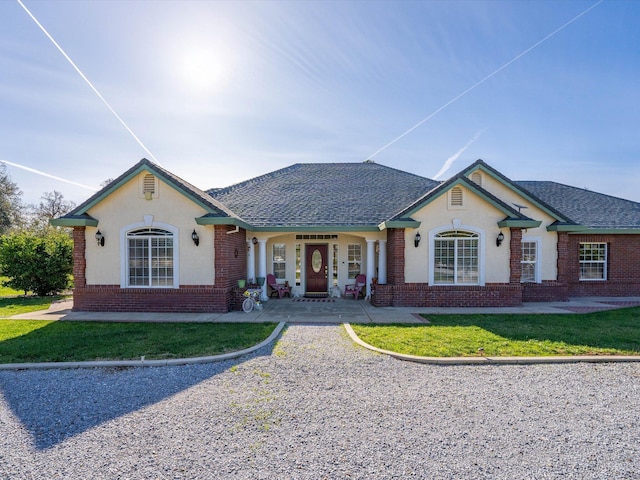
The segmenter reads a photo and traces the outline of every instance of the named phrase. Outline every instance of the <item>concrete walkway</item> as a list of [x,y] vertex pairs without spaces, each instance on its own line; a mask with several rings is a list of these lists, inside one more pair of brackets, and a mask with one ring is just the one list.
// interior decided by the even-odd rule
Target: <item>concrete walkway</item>
[[72,299],[52,304],[48,310],[17,315],[10,317],[16,319],[80,321],[175,322],[276,322],[286,322],[290,324],[310,324],[375,323],[379,324],[398,323],[425,323],[420,314],[469,314],[473,313],[490,314],[516,314],[539,313],[561,314],[584,313],[634,306],[640,306],[640,297],[586,297],[574,298],[567,302],[526,303],[518,307],[470,307],[462,308],[418,307],[373,307],[368,301],[345,299],[312,299],[296,298],[272,299],[263,303],[263,307],[248,313],[237,311],[226,313],[178,313],[104,312],[72,312]]

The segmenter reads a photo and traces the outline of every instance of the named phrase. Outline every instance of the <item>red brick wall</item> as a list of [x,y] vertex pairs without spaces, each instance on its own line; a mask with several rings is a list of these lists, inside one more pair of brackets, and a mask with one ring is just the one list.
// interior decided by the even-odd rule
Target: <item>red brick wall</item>
[[[640,235],[567,235],[567,252],[563,255],[566,260],[566,280],[570,296],[640,296]],[[579,281],[579,244],[582,242],[608,243],[607,281]]]
[[387,283],[392,285],[399,284],[403,284],[405,281],[405,229],[387,229]]
[[502,306],[519,306],[522,302],[522,290],[520,284],[488,284],[484,286],[430,286],[425,283],[413,283],[400,285],[378,285],[372,300],[373,306],[422,307],[479,307]]
[[143,288],[122,288],[118,285],[96,285],[74,290],[74,310],[79,311],[139,312],[169,312],[176,313],[181,312],[224,313],[229,311],[226,298],[227,292],[223,289],[216,288],[211,286],[182,286],[178,289]]
[[510,228],[510,278],[509,282],[512,284],[520,283],[522,274],[522,230],[518,228]]
[[74,244],[73,249],[73,268],[74,284],[75,288],[83,288],[86,284],[86,259],[85,254],[86,248],[85,227],[74,227],[72,236]]
[[549,302],[568,301],[568,297],[569,297],[567,285],[552,281],[544,281],[541,283],[522,283],[523,302]]
[[240,229],[238,233],[227,233],[235,230],[235,227],[224,225],[216,225],[214,229],[215,261],[215,286],[222,288],[230,288],[237,287],[237,281],[241,279],[246,279],[247,271],[247,253],[246,234],[244,229]]

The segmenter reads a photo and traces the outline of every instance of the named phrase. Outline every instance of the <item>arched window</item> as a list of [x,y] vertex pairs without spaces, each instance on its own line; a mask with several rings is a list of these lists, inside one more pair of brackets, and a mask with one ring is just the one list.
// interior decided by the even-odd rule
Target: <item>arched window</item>
[[441,232],[434,235],[434,255],[433,284],[456,285],[480,285],[479,256],[479,237],[478,233],[467,231],[454,230]]
[[174,233],[163,229],[147,227],[130,231],[126,233],[127,255],[127,287],[174,287]]

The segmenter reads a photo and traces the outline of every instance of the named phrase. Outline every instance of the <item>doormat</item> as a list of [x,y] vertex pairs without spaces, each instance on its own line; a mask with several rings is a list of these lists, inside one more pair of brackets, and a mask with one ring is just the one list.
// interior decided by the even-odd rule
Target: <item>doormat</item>
[[296,302],[335,302],[335,299],[331,298],[295,298],[291,301]]

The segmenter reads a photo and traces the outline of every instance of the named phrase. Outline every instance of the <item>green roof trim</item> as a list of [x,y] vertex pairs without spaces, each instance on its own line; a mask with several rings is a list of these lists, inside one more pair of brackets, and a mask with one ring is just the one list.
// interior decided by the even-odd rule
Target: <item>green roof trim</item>
[[535,228],[539,227],[542,223],[542,221],[532,220],[515,219],[509,218],[498,222],[498,226],[502,228]]
[[348,226],[350,225],[343,226],[337,225],[315,226],[294,226],[275,226],[253,227],[249,230],[255,232],[321,232],[334,233],[371,232],[378,232],[381,230],[376,226]]
[[68,216],[54,219],[50,219],[49,222],[52,226],[71,227],[79,226],[90,227],[96,227],[98,224],[98,220],[88,215],[75,215],[73,216]]
[[221,218],[226,217],[237,221],[242,222],[239,217],[230,211],[223,205],[208,194],[200,190],[148,160],[143,158],[135,165],[121,175],[104,188],[95,194],[68,214],[62,217],[55,219],[57,225],[74,226],[73,224],[65,224],[66,220],[72,220],[85,214],[93,207],[101,202],[124,184],[130,181],[143,172],[147,172],[152,174],[172,188],[211,214]]
[[563,222],[570,220],[555,209],[530,193],[502,174],[488,165],[482,160],[478,160],[472,164],[460,173],[466,176],[469,175],[475,171],[479,170],[490,176],[497,181],[532,203],[546,213],[557,220]]
[[567,223],[563,223],[557,222],[546,227],[547,231],[566,232],[583,232],[589,228],[582,225]]
[[525,220],[531,220],[502,201],[486,190],[474,183],[464,175],[458,174],[432,190],[412,205],[391,220],[400,220],[403,218],[409,217],[443,195],[456,186],[463,186],[480,197],[510,218]]
[[628,235],[636,235],[640,234],[640,228],[594,228],[584,227],[580,230],[576,231],[569,231],[568,234],[605,234]]
[[234,217],[228,217],[211,214],[207,214],[203,216],[195,218],[196,224],[201,225],[230,225],[237,226],[246,230],[254,230],[254,227],[239,219]]
[[401,228],[416,229],[421,226],[421,222],[408,218],[404,218],[406,219],[391,220],[384,222],[379,225],[379,230],[383,230],[393,228]]

